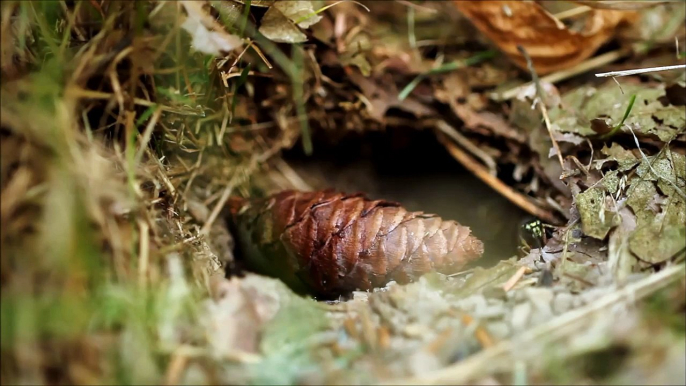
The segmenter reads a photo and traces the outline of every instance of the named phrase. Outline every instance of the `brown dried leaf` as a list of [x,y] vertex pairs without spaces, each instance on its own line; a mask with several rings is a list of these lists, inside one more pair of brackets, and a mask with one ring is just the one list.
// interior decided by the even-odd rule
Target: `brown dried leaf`
[[469,18],[474,25],[508,55],[515,64],[523,69],[527,69],[526,60],[516,47],[521,45],[532,59],[534,67],[539,74],[545,74],[570,67],[588,58],[603,44],[613,37],[616,28],[621,22],[632,19],[636,16],[635,12],[608,10],[594,10],[589,13],[583,31],[577,32],[567,29],[563,23],[548,12],[540,5],[534,2],[516,1],[453,1],[456,8]]
[[453,273],[483,254],[483,243],[471,235],[469,228],[452,221],[445,221],[437,216],[418,212],[408,212],[397,203],[379,200],[371,200],[360,194],[345,194],[328,190],[315,192],[284,191],[261,201],[249,202],[236,198],[230,203],[232,224],[244,256],[251,268],[259,272],[280,278],[297,291],[308,292],[324,297],[333,297],[360,289],[366,290],[383,286],[393,280],[400,283],[407,283],[432,270],[444,273]]

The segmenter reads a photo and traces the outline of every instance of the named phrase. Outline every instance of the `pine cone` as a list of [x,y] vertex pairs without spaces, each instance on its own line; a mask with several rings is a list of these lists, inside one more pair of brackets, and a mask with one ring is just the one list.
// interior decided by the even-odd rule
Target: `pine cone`
[[246,265],[256,272],[280,278],[298,292],[312,294],[321,298],[334,298],[358,289],[365,290],[383,286],[392,280],[402,284],[415,280],[424,273],[434,270],[447,274],[454,273],[469,262],[480,257],[483,252],[483,243],[472,235],[469,228],[452,221],[443,221],[440,217],[420,212],[409,212],[394,202],[367,199],[364,195],[338,193],[331,190],[315,192],[301,192],[288,190],[255,202],[233,197],[228,204],[230,222]]

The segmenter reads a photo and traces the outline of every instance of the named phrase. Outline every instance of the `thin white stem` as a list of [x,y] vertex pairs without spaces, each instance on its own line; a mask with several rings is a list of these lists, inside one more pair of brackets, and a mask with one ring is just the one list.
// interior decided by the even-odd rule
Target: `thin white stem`
[[684,65],[677,65],[657,67],[619,71],[615,71],[611,72],[595,74],[596,77],[610,77],[625,76],[644,73],[664,71],[680,69],[686,69],[686,64]]

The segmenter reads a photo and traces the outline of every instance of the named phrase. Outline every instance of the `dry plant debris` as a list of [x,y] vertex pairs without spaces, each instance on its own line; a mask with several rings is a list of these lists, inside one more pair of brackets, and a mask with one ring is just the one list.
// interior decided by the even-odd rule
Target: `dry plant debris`
[[538,73],[545,74],[571,67],[590,57],[602,45],[612,38],[618,25],[625,21],[633,21],[636,17],[634,12],[601,9],[589,10],[581,31],[569,28],[537,2],[513,1],[454,1],[455,6],[522,69],[527,69],[526,61],[517,48],[522,46],[529,54]]
[[[529,2],[285,1],[89,1],[4,1],[0,7],[0,190],[1,384],[185,384],[560,383],[686,383],[684,368],[686,132],[683,71],[647,72],[606,82],[592,74],[678,65],[685,56],[684,2]],[[505,196],[554,225],[528,226],[532,239],[494,265],[427,273],[429,262],[455,246],[481,247],[464,226],[404,210],[396,204],[331,193],[277,192],[307,186],[282,157],[282,149],[308,151],[356,137],[364,143],[375,134],[409,128],[436,134],[452,156]],[[359,273],[334,283],[353,293],[348,301],[318,302],[295,293],[281,280],[249,272],[233,245],[254,247],[272,261],[289,262],[270,247],[299,250],[313,262],[331,263],[334,252],[320,247],[358,238],[348,246],[353,264],[325,264],[336,279],[339,272]],[[236,233],[221,220],[229,203],[251,208],[239,214],[258,232]],[[388,271],[406,234],[410,260],[403,275]],[[290,210],[297,199],[304,220],[283,231],[293,216],[282,216],[277,209]],[[349,223],[350,238],[332,236],[331,219]],[[497,222],[497,218],[458,218],[466,224]],[[549,114],[550,127],[543,125],[542,103]],[[469,259],[452,250],[457,266]],[[528,69],[522,53],[530,55],[535,72]],[[306,206],[315,198],[331,205]],[[252,237],[276,244],[252,243]]]

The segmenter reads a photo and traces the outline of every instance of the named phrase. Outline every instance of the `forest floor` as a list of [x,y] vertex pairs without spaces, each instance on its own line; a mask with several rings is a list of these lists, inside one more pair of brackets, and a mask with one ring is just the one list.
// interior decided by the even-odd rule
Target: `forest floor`
[[[686,94],[684,2],[355,1],[237,0],[176,2],[91,0],[87,1],[3,1],[1,7],[0,204],[1,284],[0,384],[686,384]],[[413,283],[354,293],[351,298],[325,302],[297,295],[278,279],[240,271],[241,263],[222,212],[230,197],[258,198],[285,189],[314,190],[329,188],[408,198],[407,207],[426,211],[433,200],[456,206],[455,212],[437,214],[471,227],[484,242],[488,257],[451,276],[430,272]],[[418,176],[459,169],[459,184],[445,184],[446,173],[431,181]],[[382,185],[386,174],[404,176],[392,185]],[[522,234],[511,247],[502,235]],[[517,225],[524,214],[536,220]]]

